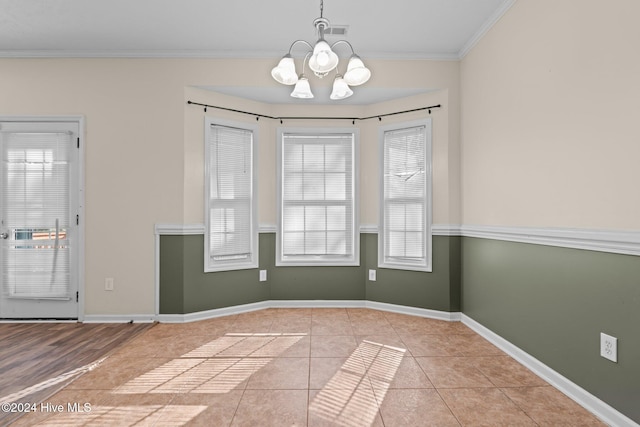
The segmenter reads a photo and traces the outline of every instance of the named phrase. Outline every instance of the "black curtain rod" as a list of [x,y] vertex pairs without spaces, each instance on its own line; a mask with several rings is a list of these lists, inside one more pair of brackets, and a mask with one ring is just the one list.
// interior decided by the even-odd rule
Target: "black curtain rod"
[[186,104],[204,107],[204,111],[206,112],[208,108],[212,108],[244,114],[254,116],[258,121],[261,117],[280,121],[282,123],[283,120],[351,120],[354,124],[357,119],[359,121],[377,118],[381,121],[383,117],[419,111],[426,110],[431,114],[431,110],[437,108],[441,108],[441,104],[425,107],[423,107],[407,110],[364,117],[319,117],[299,116],[277,117],[261,114],[235,109],[229,108],[194,102],[189,100]]

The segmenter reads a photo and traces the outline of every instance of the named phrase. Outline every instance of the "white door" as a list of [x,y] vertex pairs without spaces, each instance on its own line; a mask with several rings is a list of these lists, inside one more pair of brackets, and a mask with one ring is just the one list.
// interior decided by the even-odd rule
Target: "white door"
[[79,122],[12,122],[2,121],[0,125],[0,143],[2,158],[0,177],[0,188],[2,192],[0,199],[0,319],[78,319],[78,271],[79,173]]

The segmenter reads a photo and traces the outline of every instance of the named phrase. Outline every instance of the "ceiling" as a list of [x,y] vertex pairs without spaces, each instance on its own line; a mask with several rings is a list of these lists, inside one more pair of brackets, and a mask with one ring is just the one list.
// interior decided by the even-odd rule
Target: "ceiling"
[[[274,58],[274,66],[296,38],[315,42],[315,31],[311,22],[320,15],[320,0],[16,0],[0,0],[0,57],[186,57],[231,58]],[[348,26],[346,36],[326,36],[329,42],[343,38],[349,41],[366,63],[367,58],[386,59],[460,59],[511,5],[515,0],[396,0],[392,2],[381,0],[324,0],[324,16],[335,26]],[[228,94],[277,103],[299,101],[287,96],[291,88],[274,86],[256,91],[248,87],[204,87]],[[340,103],[365,104],[424,92],[424,89],[398,91],[393,88],[368,88],[364,85],[356,88],[357,94]],[[327,97],[319,94],[313,101],[328,103]]]

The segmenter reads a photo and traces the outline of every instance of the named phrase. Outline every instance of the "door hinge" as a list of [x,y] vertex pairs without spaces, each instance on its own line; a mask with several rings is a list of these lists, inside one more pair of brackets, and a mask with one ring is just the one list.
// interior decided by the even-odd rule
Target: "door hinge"
[[80,139],[78,136],[77,141],[77,147],[79,150],[80,146]]
[[76,302],[79,302],[79,291],[77,291],[76,294]]
[[76,224],[79,225],[79,215],[76,215]]

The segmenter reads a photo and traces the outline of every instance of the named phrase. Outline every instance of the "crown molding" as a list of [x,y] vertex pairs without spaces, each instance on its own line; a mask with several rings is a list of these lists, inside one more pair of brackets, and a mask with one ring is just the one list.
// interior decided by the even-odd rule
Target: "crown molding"
[[516,2],[518,0],[504,0],[502,4],[498,8],[484,23],[480,28],[465,44],[459,51],[457,56],[459,60],[462,60],[484,36],[499,20]]
[[[272,59],[282,57],[282,51],[242,51],[198,50],[0,50],[0,58],[29,59],[27,58],[53,59],[76,58],[107,58],[135,58],[143,59],[147,58],[192,59]],[[361,56],[370,60],[421,60],[444,61],[458,61],[460,58],[458,53],[411,53],[379,52],[372,55],[361,51]]]
[[53,49],[49,50],[0,50],[0,58],[188,58],[219,59],[270,59],[277,58],[282,56],[282,52],[248,51],[194,50],[74,50]]

